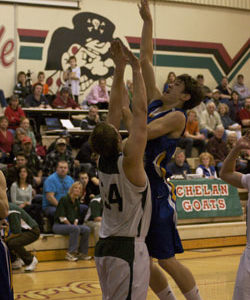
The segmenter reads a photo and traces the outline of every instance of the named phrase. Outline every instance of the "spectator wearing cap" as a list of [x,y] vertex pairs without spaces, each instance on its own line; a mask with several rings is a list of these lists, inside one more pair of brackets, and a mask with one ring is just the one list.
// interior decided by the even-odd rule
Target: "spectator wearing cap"
[[234,85],[233,90],[237,92],[239,95],[241,100],[243,100],[249,97],[250,97],[250,93],[249,89],[245,86],[244,81],[244,76],[241,74],[240,73],[237,77],[237,83]]
[[53,150],[49,153],[46,155],[44,167],[44,172],[45,176],[48,176],[54,172],[55,172],[58,161],[63,160],[67,162],[69,167],[69,172],[71,176],[74,174],[74,160],[72,156],[72,153],[68,150],[67,149],[66,145],[66,141],[64,138],[60,138],[56,141],[56,145],[55,150]]
[[[60,137],[61,138],[65,139],[66,143],[66,147],[68,151],[72,153],[72,149],[70,141],[71,136],[69,132],[67,131],[63,131]],[[53,141],[50,145],[47,150],[47,154],[52,151],[55,150],[56,146],[57,139]]]
[[71,176],[67,175],[69,170],[68,166],[68,162],[64,160],[58,160],[56,166],[56,171],[53,173],[45,180],[43,188],[43,200],[42,205],[45,216],[47,216],[52,226],[54,221],[54,217],[56,209],[61,198],[67,195],[69,189],[74,182],[73,178]]
[[9,101],[9,105],[7,107],[5,111],[5,115],[7,118],[9,122],[9,129],[11,129],[15,130],[19,125],[22,118],[25,118],[25,114],[21,107],[19,105],[19,99],[17,95],[12,95]]
[[60,92],[60,95],[53,101],[52,106],[54,108],[59,108],[64,109],[69,108],[76,109],[80,109],[79,105],[72,99],[70,93],[71,95],[70,88],[66,87],[63,87]]

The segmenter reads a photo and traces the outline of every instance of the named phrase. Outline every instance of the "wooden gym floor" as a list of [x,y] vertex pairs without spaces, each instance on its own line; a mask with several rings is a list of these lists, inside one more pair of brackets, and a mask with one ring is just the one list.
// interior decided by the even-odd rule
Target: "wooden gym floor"
[[[22,270],[14,271],[14,282],[15,299],[22,300],[32,299],[67,300],[71,299],[76,300],[101,300],[101,292],[98,281],[94,260],[89,261],[70,262],[64,261],[42,262],[38,264],[36,271],[31,273],[26,273]],[[244,249],[241,245],[237,247],[232,247],[192,250],[187,251],[183,254],[177,256],[178,259],[191,270],[194,275],[200,290],[203,300],[232,300],[232,295],[236,273],[241,255]],[[179,291],[171,278],[169,280],[178,300],[183,300],[184,298]],[[157,298],[149,289],[147,300],[156,300]]]

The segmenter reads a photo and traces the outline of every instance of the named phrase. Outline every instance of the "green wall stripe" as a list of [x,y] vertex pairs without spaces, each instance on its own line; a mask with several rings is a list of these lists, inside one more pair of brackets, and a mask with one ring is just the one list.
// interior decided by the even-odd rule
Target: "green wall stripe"
[[19,59],[36,60],[42,60],[42,53],[43,49],[42,47],[26,46],[21,46],[20,48],[19,55]]
[[229,82],[235,77],[237,73],[240,73],[240,69],[245,65],[248,59],[250,59],[250,51],[245,57],[238,65],[229,77],[229,79],[228,77]]

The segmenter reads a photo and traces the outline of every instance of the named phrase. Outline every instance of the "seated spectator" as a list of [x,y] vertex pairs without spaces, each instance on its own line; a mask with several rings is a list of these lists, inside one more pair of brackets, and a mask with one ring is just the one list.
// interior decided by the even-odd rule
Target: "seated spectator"
[[213,155],[207,152],[202,152],[199,157],[200,161],[200,165],[196,168],[196,174],[202,175],[202,177],[203,177],[211,179],[217,178],[217,174],[214,166],[215,164],[214,160]]
[[42,71],[41,70],[38,74],[37,78],[37,82],[34,85],[38,83],[42,85],[43,88],[42,93],[43,95],[47,95],[49,92],[49,87],[47,83],[45,83],[45,73]]
[[198,122],[199,125],[200,123],[200,118],[201,114],[205,109],[206,111],[206,104],[203,102],[202,102],[197,106],[192,109],[193,110],[194,110],[196,114]]
[[27,78],[25,72],[21,71],[20,71],[17,76],[17,84],[15,85],[13,93],[19,97],[19,99],[21,106],[24,106],[24,102],[26,98],[32,91],[31,92],[31,87],[28,83]]
[[176,151],[174,157],[174,162],[170,162],[167,166],[168,172],[169,170],[172,175],[182,175],[185,179],[186,174],[190,174],[191,173],[190,168],[187,162],[185,162],[186,156],[185,158],[185,153],[183,150],[179,149],[177,150]]
[[237,77],[237,83],[234,85],[233,90],[237,92],[238,93],[241,100],[243,100],[249,97],[250,97],[250,93],[249,89],[245,86],[244,81],[244,76],[241,74],[240,73]]
[[223,126],[225,128],[227,136],[231,131],[236,132],[237,136],[237,140],[241,138],[241,125],[240,125],[232,120],[229,115],[229,108],[227,104],[221,103],[218,107],[218,111],[220,115]]
[[214,136],[211,138],[209,140],[206,147],[208,152],[213,155],[218,173],[228,153],[226,142],[224,142],[222,138],[224,134],[224,128],[222,125],[218,125],[220,126],[217,126],[214,132]]
[[56,96],[58,97],[53,101],[52,106],[52,107],[62,109],[70,108],[75,109],[80,109],[79,105],[71,98],[70,92],[70,88],[66,87],[62,87],[61,92],[60,90],[60,95]]
[[217,108],[218,106],[221,102],[221,94],[220,90],[216,89],[214,89],[212,93],[212,97],[211,99],[214,103],[216,106]]
[[204,76],[202,74],[198,74],[196,79],[197,79],[199,85],[201,86],[203,94],[204,94],[204,99],[202,100],[206,102],[211,99],[212,95],[211,89],[207,86],[204,83]]
[[74,182],[73,178],[68,175],[67,174],[69,169],[68,166],[68,162],[63,160],[57,162],[56,171],[47,178],[44,183],[43,190],[43,200],[42,205],[45,216],[49,219],[51,225],[53,224],[55,211],[59,201],[62,197],[67,195],[69,189]]
[[211,101],[209,101],[206,105],[206,110],[201,113],[200,118],[200,132],[204,134],[206,137],[210,137],[213,136],[215,130],[218,125],[222,125],[221,119],[220,116],[216,110],[215,111],[216,107],[215,104]]
[[58,139],[61,138],[59,139],[63,138],[66,142],[66,147],[69,152],[72,152],[72,149],[70,141],[71,135],[66,131],[64,131],[60,136],[60,137],[54,140],[50,145],[47,150],[47,154],[56,149],[56,144]]
[[68,163],[69,169],[70,167],[69,172],[71,176],[74,175],[74,160],[71,152],[67,150],[66,145],[66,140],[62,138],[59,138],[56,142],[56,148],[46,155],[44,166],[44,173],[46,177],[54,172],[55,172],[58,161],[63,160],[64,160]]
[[[68,251],[66,254],[65,259],[71,261],[75,261],[79,259],[90,260],[92,257],[87,255],[88,251],[88,242],[89,238],[90,230],[88,226],[79,224],[80,212],[80,203],[79,199],[81,192],[82,187],[80,182],[75,182],[69,189],[68,194],[60,198],[60,201],[56,208],[55,217],[55,222],[53,226],[53,232],[57,234],[69,235],[69,246]],[[80,236],[80,243],[78,248],[78,240]]]
[[33,93],[28,96],[25,100],[25,106],[28,107],[46,108],[51,108],[45,96],[44,97],[42,93],[43,89],[43,85],[39,83],[36,83],[33,87]]
[[36,139],[34,133],[31,128],[30,126],[30,122],[28,118],[25,118],[21,120],[20,124],[20,128],[22,128],[25,132],[25,136],[27,136],[31,138],[32,142],[33,148],[36,149]]
[[29,252],[23,247],[32,243],[38,239],[40,235],[40,231],[38,225],[24,210],[13,203],[9,203],[9,211],[8,220],[11,234],[5,239],[7,245],[10,251],[11,255],[11,261],[13,261],[12,265],[13,269],[20,269],[22,266],[22,260],[26,266],[25,268],[25,272],[34,271],[38,262],[37,258]]
[[243,129],[249,129],[250,127],[250,97],[245,99],[245,103],[244,108],[242,108],[239,112],[239,117],[241,121],[241,123],[243,127]]
[[3,90],[0,89],[0,115],[2,115],[4,113],[5,109],[7,106],[7,102],[5,98],[5,96]]
[[[249,156],[250,151],[244,150],[243,149],[240,153],[239,157],[236,160],[236,171],[240,172],[245,174],[250,172],[247,169],[248,164]],[[237,142],[237,136],[235,132],[230,132],[227,137],[226,142],[228,152],[230,152],[236,144]]]
[[229,108],[229,115],[231,119],[237,123],[242,123],[240,122],[239,113],[240,111],[243,106],[243,100],[242,102],[239,98],[239,94],[235,91],[233,91],[231,95],[231,98],[228,104],[227,104]]
[[12,148],[12,150],[15,157],[17,153],[21,151],[22,151],[22,140],[26,137],[26,133],[25,133],[24,129],[19,127],[19,128],[16,129],[15,133],[14,142]]
[[103,207],[102,201],[100,195],[97,195],[90,201],[87,213],[85,217],[85,224],[90,228],[94,235],[94,238],[95,244],[98,242],[99,238],[99,233],[101,224]]
[[35,203],[32,203],[33,196],[32,179],[29,175],[29,170],[27,167],[23,166],[24,167],[20,167],[17,171],[17,179],[16,181],[12,183],[10,190],[11,200],[11,202],[17,204],[19,207],[24,209],[38,224],[41,231],[42,231],[43,227],[43,221],[41,213],[41,207]]
[[99,80],[99,84],[93,87],[87,96],[85,100],[86,102],[87,100],[88,105],[94,104],[94,105],[98,106],[99,109],[106,109],[108,108],[109,100],[109,96],[108,91],[106,85],[106,79],[102,78],[100,79]]
[[5,111],[5,115],[7,118],[9,122],[9,129],[11,129],[15,130],[19,126],[22,119],[25,118],[25,114],[21,107],[19,105],[19,100],[17,95],[12,95],[9,101],[9,105],[7,107]]
[[91,105],[89,108],[88,116],[82,120],[80,125],[81,129],[88,130],[93,130],[95,127],[100,121],[99,115],[98,112],[98,107],[95,105]]
[[229,87],[228,82],[228,78],[225,76],[223,76],[221,82],[216,88],[216,89],[220,90],[221,94],[221,99],[230,99],[231,97],[232,89]]
[[91,158],[92,152],[93,152],[91,147],[89,143],[89,141],[87,141],[83,143],[76,157],[76,160],[78,160],[80,164],[80,167],[85,169],[86,172],[88,172],[92,166],[92,162]]
[[166,93],[169,87],[173,86],[174,83],[176,79],[176,74],[173,72],[169,72],[167,78],[166,82],[164,83],[163,92],[164,93]]
[[5,158],[3,163],[7,163],[12,161],[12,156],[13,158],[12,152],[12,148],[14,141],[13,135],[12,134],[10,130],[8,130],[8,124],[9,126],[8,120],[5,116],[1,116],[0,119],[0,152],[1,150]]
[[188,112],[188,117],[186,127],[184,134],[184,136],[180,138],[178,145],[180,147],[185,149],[185,154],[187,158],[191,158],[192,147],[197,147],[199,154],[205,151],[205,136],[199,132],[199,127],[198,122],[196,119],[196,113],[193,109]]

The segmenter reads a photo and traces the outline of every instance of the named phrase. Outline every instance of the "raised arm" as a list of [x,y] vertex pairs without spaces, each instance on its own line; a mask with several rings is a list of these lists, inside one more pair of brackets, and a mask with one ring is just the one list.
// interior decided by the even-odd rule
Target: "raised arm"
[[152,17],[150,12],[148,0],[141,0],[141,4],[138,5],[140,14],[143,21],[143,26],[141,39],[140,52],[140,57],[142,72],[146,87],[148,103],[160,97],[161,93],[156,85],[155,77],[153,67],[153,24]]
[[234,148],[232,149],[225,160],[221,169],[220,174],[221,179],[234,186],[239,188],[243,188],[241,181],[242,175],[241,173],[235,171],[236,164],[236,160],[243,149],[250,149],[250,131],[248,131],[248,133],[238,141]]
[[127,59],[122,50],[122,46],[120,40],[116,40],[112,42],[110,50],[115,66],[114,76],[112,85],[111,90],[109,106],[108,117],[107,122],[115,126],[118,131],[120,127],[120,123],[122,115],[122,106],[127,105],[128,107],[129,101],[125,87],[124,79],[124,73],[127,62]]
[[147,110],[146,91],[144,82],[141,71],[140,64],[137,58],[126,47],[123,50],[127,57],[132,68],[134,89],[133,99],[132,106],[132,113],[130,133],[124,148],[124,158],[123,165],[125,173],[128,179],[134,184],[140,186],[144,186],[146,181],[146,177],[143,162],[143,158],[147,140]]
[[6,218],[8,214],[8,210],[9,206],[8,205],[8,201],[6,193],[6,181],[4,176],[1,170],[0,173],[0,219]]

